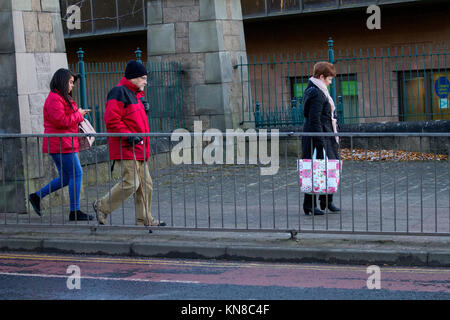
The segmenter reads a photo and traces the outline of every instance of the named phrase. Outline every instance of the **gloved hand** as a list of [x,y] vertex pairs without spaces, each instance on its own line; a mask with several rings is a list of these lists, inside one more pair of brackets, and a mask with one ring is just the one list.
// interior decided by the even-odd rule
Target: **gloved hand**
[[145,113],[146,112],[148,113],[150,109],[149,103],[146,101],[144,97],[140,98],[141,101],[144,106]]
[[143,138],[139,136],[130,136],[126,138],[127,143],[132,146],[137,145],[135,144],[141,143],[142,140],[143,142]]

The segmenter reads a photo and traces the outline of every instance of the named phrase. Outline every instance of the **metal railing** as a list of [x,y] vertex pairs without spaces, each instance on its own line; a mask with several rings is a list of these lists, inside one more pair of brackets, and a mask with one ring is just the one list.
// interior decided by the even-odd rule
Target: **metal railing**
[[338,119],[341,124],[389,121],[418,121],[450,119],[450,109],[448,101],[450,82],[450,52],[446,44],[433,46],[420,45],[404,47],[335,51],[334,42],[330,39],[328,43],[328,53],[323,52],[288,55],[272,55],[248,57],[248,61],[241,60],[235,67],[248,74],[249,81],[242,83],[241,90],[249,96],[247,104],[242,101],[242,112],[243,122],[255,122],[257,127],[266,127],[295,126],[303,124],[303,116],[302,97],[315,63],[319,61],[326,61],[334,63],[337,75],[329,89],[337,107]]
[[[183,99],[182,72],[181,64],[177,62],[152,62],[143,62],[148,71],[148,83],[145,89],[146,99],[150,103],[149,122],[150,130],[153,132],[169,131],[185,126],[185,116]],[[93,125],[97,132],[106,132],[105,124],[103,119],[108,92],[117,85],[125,73],[125,68],[128,61],[120,62],[102,62],[96,63],[84,62],[85,52],[80,48],[77,52],[79,60],[78,63],[69,65],[71,71],[79,75],[80,80],[74,88],[74,98],[80,107],[92,110],[91,114]],[[141,51],[138,47],[135,52],[136,56],[136,60],[141,61]]]
[[[450,163],[448,159],[450,148],[450,133],[397,134],[387,133],[340,133],[341,145],[340,153],[343,164],[341,182],[332,202],[342,210],[340,214],[327,213],[323,216],[306,216],[303,211],[304,194],[300,190],[297,160],[301,153],[302,137],[312,138],[318,134],[293,132],[287,133],[271,132],[265,136],[247,131],[246,149],[242,150],[233,133],[214,134],[217,141],[223,140],[224,153],[218,149],[214,152],[200,144],[196,145],[194,133],[187,133],[193,144],[183,144],[183,148],[174,148],[181,140],[175,139],[165,153],[152,154],[149,162],[153,188],[151,207],[152,216],[167,223],[166,227],[156,227],[172,230],[233,231],[312,233],[417,235],[450,235]],[[27,200],[29,194],[41,188],[57,175],[53,161],[41,152],[42,139],[46,137],[71,136],[75,139],[84,134],[50,135],[36,134],[32,135],[2,134],[0,138],[1,172],[0,223],[6,225],[97,227],[97,221],[68,221],[68,191],[57,191],[43,202],[42,216],[36,215]],[[89,151],[80,152],[83,175],[80,205],[82,211],[93,214],[92,202],[106,194],[115,183],[121,181],[121,167],[117,165],[112,173],[106,147],[94,145]],[[135,205],[131,196],[109,217],[109,227],[143,228],[136,225]],[[155,144],[172,139],[170,133],[146,133]],[[256,162],[250,159],[250,150],[256,141],[260,151],[269,146],[264,160],[260,152]],[[278,169],[274,175],[261,175],[261,169],[277,165]],[[132,134],[99,134],[95,137],[128,136]],[[181,149],[188,154],[180,164]],[[207,155],[211,155],[215,161],[205,161]],[[236,149],[228,149],[232,140]],[[336,134],[321,134],[328,137]]]

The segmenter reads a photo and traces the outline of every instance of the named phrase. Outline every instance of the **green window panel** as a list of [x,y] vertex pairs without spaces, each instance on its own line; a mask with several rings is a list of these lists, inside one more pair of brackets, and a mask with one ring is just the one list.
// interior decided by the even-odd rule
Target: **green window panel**
[[356,80],[348,81],[342,80],[344,81],[340,81],[341,89],[342,96],[358,96],[358,89],[357,82]]
[[293,86],[294,96],[295,98],[299,98],[303,97],[303,94],[307,86],[307,83],[303,82],[299,83],[294,83]]

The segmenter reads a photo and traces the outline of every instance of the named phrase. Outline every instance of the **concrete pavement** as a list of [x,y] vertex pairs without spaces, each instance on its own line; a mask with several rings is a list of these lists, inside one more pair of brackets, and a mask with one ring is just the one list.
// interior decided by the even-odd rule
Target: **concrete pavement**
[[150,234],[146,228],[129,228],[99,227],[96,231],[80,226],[52,227],[14,226],[0,226],[0,249],[6,251],[22,251],[106,255],[179,258],[190,258],[282,262],[380,265],[450,267],[450,237],[422,236],[348,235],[300,234],[293,240],[288,233],[187,231],[156,229]]

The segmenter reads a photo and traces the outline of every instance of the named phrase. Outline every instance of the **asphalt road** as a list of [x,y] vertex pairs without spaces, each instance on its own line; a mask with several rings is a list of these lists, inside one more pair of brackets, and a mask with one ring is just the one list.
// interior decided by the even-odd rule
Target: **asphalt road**
[[[21,253],[0,253],[0,300],[30,299],[37,300],[47,299],[56,300],[102,300],[106,299],[123,300],[248,300],[389,300],[450,300],[450,269],[438,268],[393,267],[381,266],[378,280],[374,278],[379,273],[367,272],[367,266],[292,264],[249,262],[231,262],[212,260],[196,260],[79,256]],[[369,290],[367,282],[376,288]],[[182,312],[181,306],[173,312]]]

